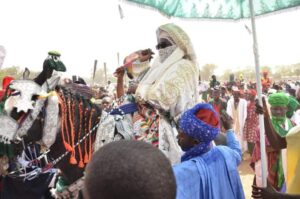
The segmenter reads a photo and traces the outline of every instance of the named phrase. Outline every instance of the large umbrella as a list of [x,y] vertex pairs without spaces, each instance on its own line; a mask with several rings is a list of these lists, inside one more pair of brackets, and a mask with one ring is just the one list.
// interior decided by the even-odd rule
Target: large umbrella
[[[300,0],[127,0],[127,1],[154,8],[161,12],[162,14],[173,17],[192,19],[212,19],[233,20],[237,20],[245,18],[251,18],[253,42],[253,49],[255,62],[257,89],[259,104],[262,105],[262,90],[259,63],[259,57],[257,41],[255,21],[255,16],[261,15],[298,6],[300,6]],[[263,186],[266,187],[267,183],[267,178],[266,174],[267,169],[265,149],[265,141],[264,120],[262,115],[259,116],[260,136],[261,155],[262,167],[262,172]]]
[[[154,8],[158,10],[165,15],[174,17],[183,18],[192,18],[197,19],[201,18],[210,19],[222,19],[235,20],[245,18],[251,18],[250,1],[248,0],[128,0],[126,1],[137,3],[140,5],[148,6]],[[256,16],[265,14],[284,9],[291,8],[295,7],[300,5],[300,0],[250,0],[253,4],[253,10]]]

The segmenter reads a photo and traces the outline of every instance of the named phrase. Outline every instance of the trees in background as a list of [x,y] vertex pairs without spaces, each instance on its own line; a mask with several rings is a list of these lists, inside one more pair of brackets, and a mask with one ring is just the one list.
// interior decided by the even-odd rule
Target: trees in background
[[[288,80],[286,79],[299,80],[300,78],[300,63],[296,63],[298,64],[285,65],[273,66],[275,67],[263,66],[261,68],[261,72],[265,70],[269,72],[269,76],[271,77],[273,81]],[[218,78],[222,81],[229,81],[229,76],[230,74],[234,74],[235,78],[238,78],[240,74],[243,74],[245,80],[248,81],[252,81],[252,82],[256,81],[255,72],[255,68],[253,67],[248,66],[242,69],[238,70],[236,70],[226,69]]]
[[202,67],[200,67],[200,72],[201,80],[205,81],[209,81],[212,75],[213,75],[215,71],[218,67],[217,65],[213,64],[207,64]]
[[19,67],[15,66],[11,66],[13,67],[5,68],[1,69],[0,72],[0,77],[1,81],[5,76],[11,76],[17,78],[21,78],[23,70],[22,72]]
[[[269,71],[269,75],[273,81],[288,80],[286,79],[300,80],[300,63],[295,63],[297,64],[273,66],[275,67],[263,66],[261,67],[261,71],[265,70]],[[222,82],[229,81],[230,74],[234,74],[235,78],[238,78],[241,73],[246,81],[250,81],[255,82],[255,70],[253,66],[248,66],[240,70],[229,69],[225,69],[217,75],[218,80]],[[22,78],[22,73],[23,75],[24,70],[17,66],[11,66],[13,67],[2,68],[0,71],[0,85],[4,76],[12,76],[18,79]],[[206,64],[200,68],[200,73],[202,81],[210,81],[211,77],[216,71],[216,69],[221,69],[217,65],[213,64]],[[96,70],[95,78],[94,83],[98,85],[105,86],[107,82],[105,82],[105,76],[103,67]],[[107,80],[114,82],[116,81],[112,73],[107,73]],[[34,71],[30,71],[30,78],[36,77],[39,72]],[[82,77],[90,84],[92,83],[92,77]]]

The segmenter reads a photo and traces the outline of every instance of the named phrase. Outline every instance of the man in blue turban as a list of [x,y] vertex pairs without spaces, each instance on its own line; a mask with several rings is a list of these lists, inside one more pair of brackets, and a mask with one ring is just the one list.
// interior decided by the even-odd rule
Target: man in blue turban
[[179,129],[178,142],[180,146],[185,153],[181,159],[181,163],[173,167],[177,185],[177,199],[185,199],[189,198],[198,199],[216,199],[220,198],[225,199],[243,199],[245,198],[239,174],[237,168],[242,159],[241,149],[232,129],[232,119],[225,113],[220,114],[226,132],[227,146],[213,146],[212,142],[220,132],[220,118],[213,108],[210,104],[198,104],[194,107],[186,111],[182,116],[179,123]]

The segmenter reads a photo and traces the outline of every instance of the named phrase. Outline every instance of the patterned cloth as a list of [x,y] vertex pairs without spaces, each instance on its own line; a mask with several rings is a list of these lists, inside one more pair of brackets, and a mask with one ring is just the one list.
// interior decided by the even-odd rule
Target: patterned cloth
[[157,114],[152,110],[144,106],[142,107],[143,114],[148,114],[148,117],[144,117],[137,112],[134,113],[133,118],[133,123],[134,127],[133,127],[135,139],[140,141],[144,141],[151,144],[156,147],[158,147],[159,135],[159,131],[158,133],[159,127],[159,118]]
[[225,100],[221,98],[217,101],[213,100],[215,99],[210,100],[210,102],[209,102],[213,107],[216,112],[220,115],[223,110],[226,111],[227,105],[227,101],[225,101]]
[[[185,161],[200,155],[208,151],[212,141],[218,134],[220,130],[219,125],[219,115],[214,111],[213,107],[209,104],[198,104],[191,109],[190,109],[183,114],[180,120],[179,125],[180,129],[182,129],[185,134],[193,138],[197,139],[201,143],[190,149],[182,156],[181,161]],[[205,111],[204,115],[199,115],[200,111]],[[206,119],[209,118],[209,121]]]
[[[168,16],[172,16],[180,18],[201,19],[199,18],[212,19],[233,19],[250,18],[249,1],[238,1],[220,0],[206,1],[202,0],[198,1],[168,0],[126,0],[128,1],[137,3],[141,6],[150,6],[158,10],[162,13]],[[255,15],[260,15],[300,5],[300,3],[298,0],[294,0],[274,1],[267,0],[265,1],[253,1]]]
[[258,139],[256,134],[257,128],[259,124],[258,114],[255,113],[255,102],[249,102],[247,106],[247,117],[245,123],[244,130],[244,134],[245,138],[248,142],[255,143]]
[[[283,187],[285,180],[285,174],[283,166],[286,163],[283,160],[282,154],[280,150],[274,150],[271,146],[267,138],[267,136],[265,136],[266,148],[267,153],[268,171],[268,180],[273,187],[278,191],[280,191]],[[257,141],[255,145],[254,150],[252,155],[251,166],[254,167],[254,164],[261,159],[260,146],[259,133],[259,129],[257,129],[256,133]],[[294,125],[295,124],[289,121],[287,129],[291,129]]]
[[91,88],[83,84],[71,83],[69,84],[65,84],[64,86],[74,92],[80,94],[88,99],[91,99],[93,95],[93,92]]
[[189,60],[194,64],[196,65],[196,55],[193,46],[189,37],[185,32],[185,31],[175,24],[170,23],[168,24],[167,24],[160,26],[157,32],[160,33],[160,31],[165,31],[175,43],[177,47],[178,47],[182,50],[183,50],[185,57]]
[[196,65],[196,58],[191,41],[185,32],[179,27],[173,24],[167,24],[158,28],[162,30],[167,33],[175,42],[177,47],[173,53],[162,63],[157,59],[155,59],[153,64],[139,84],[136,92],[137,100],[143,100],[167,112],[170,112],[172,118],[178,118],[182,112],[190,108],[197,103],[198,95],[198,83],[199,71]]

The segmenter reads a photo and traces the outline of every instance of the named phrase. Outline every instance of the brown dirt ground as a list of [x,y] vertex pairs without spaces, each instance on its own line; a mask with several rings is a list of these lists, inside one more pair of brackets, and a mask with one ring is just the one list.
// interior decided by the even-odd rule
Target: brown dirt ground
[[251,195],[252,189],[253,180],[254,176],[254,172],[249,165],[250,163],[250,158],[249,156],[244,158],[247,160],[243,160],[240,166],[239,167],[239,172],[243,186],[244,191],[246,199],[252,199]]

